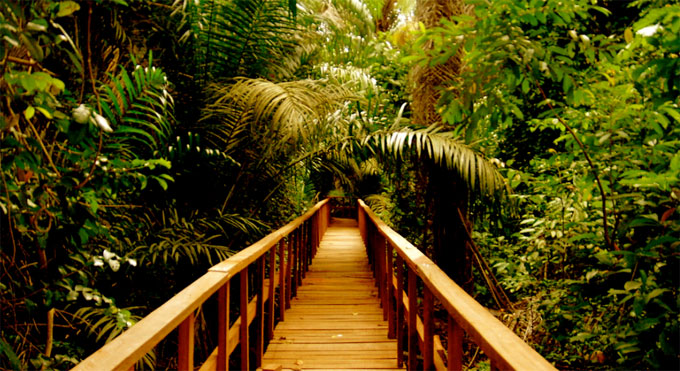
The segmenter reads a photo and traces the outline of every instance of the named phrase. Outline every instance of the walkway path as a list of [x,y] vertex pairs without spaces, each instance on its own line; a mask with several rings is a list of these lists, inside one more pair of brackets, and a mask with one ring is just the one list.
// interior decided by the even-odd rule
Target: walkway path
[[288,370],[313,369],[381,369],[397,369],[396,340],[387,338],[387,322],[383,320],[382,311],[363,243],[355,219],[334,219],[322,240],[316,256],[286,314],[286,319],[278,324],[263,359],[263,369],[276,369],[279,365]]

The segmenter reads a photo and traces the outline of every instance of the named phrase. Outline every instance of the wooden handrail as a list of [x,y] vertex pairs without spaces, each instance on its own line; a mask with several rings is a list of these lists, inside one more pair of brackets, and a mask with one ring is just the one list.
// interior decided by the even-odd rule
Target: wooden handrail
[[[131,370],[139,360],[175,329],[179,329],[178,350],[178,369],[194,370],[194,312],[218,291],[218,346],[205,362],[205,368],[228,369],[230,355],[236,347],[236,343],[241,343],[241,368],[250,369],[250,358],[254,358],[256,368],[261,366],[264,338],[273,332],[274,320],[274,289],[278,288],[279,305],[278,318],[283,319],[286,307],[306,271],[330,220],[330,206],[327,199],[318,203],[304,214],[228,259],[212,267],[209,271],[133,326],[77,365],[74,370]],[[238,302],[241,308],[239,316],[230,328],[229,323],[230,291],[231,279],[237,275],[240,286]],[[254,322],[258,324],[254,341],[255,357],[250,357],[251,341],[249,337],[249,327]],[[249,277],[254,277],[256,296],[251,300],[248,296]],[[268,300],[269,304],[267,311],[264,305]],[[265,311],[269,317],[265,324]],[[270,265],[267,270],[267,259]],[[268,259],[264,256],[269,253]]]
[[[396,327],[393,335],[398,339],[398,355],[399,367],[403,366],[403,351],[408,350],[408,369],[416,368],[418,352],[422,357],[424,369],[462,370],[462,338],[464,330],[490,359],[492,370],[556,370],[553,366],[448,277],[440,268],[413,245],[378,218],[363,201],[358,200],[358,224],[376,277],[386,319]],[[448,352],[444,352],[438,337],[433,335],[433,301],[435,297],[449,313],[448,334]],[[417,277],[423,284],[423,318],[417,315]],[[403,327],[408,325],[408,344],[403,344]],[[404,280],[408,283],[408,292],[404,292]]]

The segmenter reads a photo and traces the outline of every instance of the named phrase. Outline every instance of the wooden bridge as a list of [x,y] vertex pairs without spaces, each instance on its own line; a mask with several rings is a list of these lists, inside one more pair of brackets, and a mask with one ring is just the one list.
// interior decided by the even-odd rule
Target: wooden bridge
[[[133,370],[141,358],[172,333],[176,334],[178,370],[259,369],[263,370],[360,369],[364,370],[415,369],[462,370],[462,345],[464,333],[490,358],[492,370],[554,370],[553,366],[526,344],[458,286],[438,267],[415,247],[386,225],[359,199],[355,208],[339,207],[326,198],[302,216],[219,264],[128,330],[76,366],[74,370]],[[217,348],[198,367],[194,354],[196,312],[209,300],[217,300],[217,318],[212,318],[217,332]],[[448,312],[446,349],[434,331],[434,307],[436,301]],[[353,218],[330,217],[337,212],[357,216]]]

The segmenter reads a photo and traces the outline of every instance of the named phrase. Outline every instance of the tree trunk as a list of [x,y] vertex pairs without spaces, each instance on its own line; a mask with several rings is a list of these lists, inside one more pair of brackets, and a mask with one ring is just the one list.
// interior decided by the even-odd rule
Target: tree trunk
[[[425,66],[416,66],[411,72],[413,103],[413,122],[423,126],[428,126],[441,121],[441,117],[436,110],[436,104],[440,97],[439,88],[442,84],[455,78],[460,73],[461,65],[461,57],[457,55],[450,58],[447,62],[433,67]],[[416,19],[424,24],[427,29],[440,25],[441,19],[462,14],[464,9],[463,0],[418,0],[416,7]],[[425,46],[426,50],[432,48],[432,43],[428,42]]]
[[[467,189],[464,183],[457,181],[452,173],[436,165],[431,165],[429,169],[429,185],[428,190],[430,201],[430,208],[433,221],[432,227],[433,241],[432,255],[435,261],[442,270],[467,292],[471,293],[473,288],[472,259],[470,251],[466,246],[468,239],[465,227],[461,222],[457,209],[460,209],[463,215],[467,215]],[[464,221],[469,224],[468,220]]]
[[[428,180],[428,195],[430,215],[432,219],[432,255],[435,261],[451,278],[468,292],[472,291],[472,262],[470,250],[466,248],[468,238],[457,211],[459,208],[463,215],[467,215],[468,193],[465,184],[440,165],[430,164],[426,169]],[[444,63],[433,67],[417,66],[411,71],[413,102],[413,122],[423,126],[429,126],[436,123],[441,123],[441,118],[435,107],[440,96],[439,90],[442,85],[458,76],[461,71],[461,59],[459,53]],[[440,25],[441,19],[463,14],[465,7],[462,0],[418,0],[416,8],[416,19],[429,28]],[[432,43],[427,43],[424,48],[432,49]]]

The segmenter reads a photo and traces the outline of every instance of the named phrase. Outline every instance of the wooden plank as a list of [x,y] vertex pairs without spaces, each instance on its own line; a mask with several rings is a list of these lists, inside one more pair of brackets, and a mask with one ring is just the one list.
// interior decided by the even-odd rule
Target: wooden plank
[[374,343],[390,343],[389,339],[385,339],[386,336],[384,332],[376,335],[369,335],[343,336],[347,334],[344,332],[339,334],[327,334],[316,336],[312,336],[288,334],[279,339],[271,340],[269,344],[290,344],[291,342],[299,344],[315,344],[326,343],[330,344],[339,343],[365,343],[369,342]]
[[321,368],[333,370],[344,368],[355,369],[359,369],[363,370],[369,368],[394,368],[395,360],[393,359],[364,359],[360,360],[344,359],[314,360],[308,360],[308,361],[297,358],[290,358],[288,359],[272,359],[267,362],[271,364],[281,364],[284,369],[307,370],[311,368]]
[[347,321],[343,322],[333,321],[320,321],[310,322],[310,321],[290,323],[288,320],[279,324],[278,328],[283,330],[290,329],[348,329],[383,329],[387,330],[387,323],[380,323],[373,321]]
[[[291,300],[291,307],[286,312],[286,320],[278,323],[263,359],[264,364],[282,365],[283,369],[323,368],[328,369],[356,368],[365,369],[396,368],[396,340],[387,338],[388,322],[383,320],[383,312],[369,267],[365,250],[357,228],[349,221],[342,221],[351,228],[338,228],[333,223],[320,241],[319,247],[306,275],[297,291],[297,296]],[[352,238],[343,238],[349,234]]]

